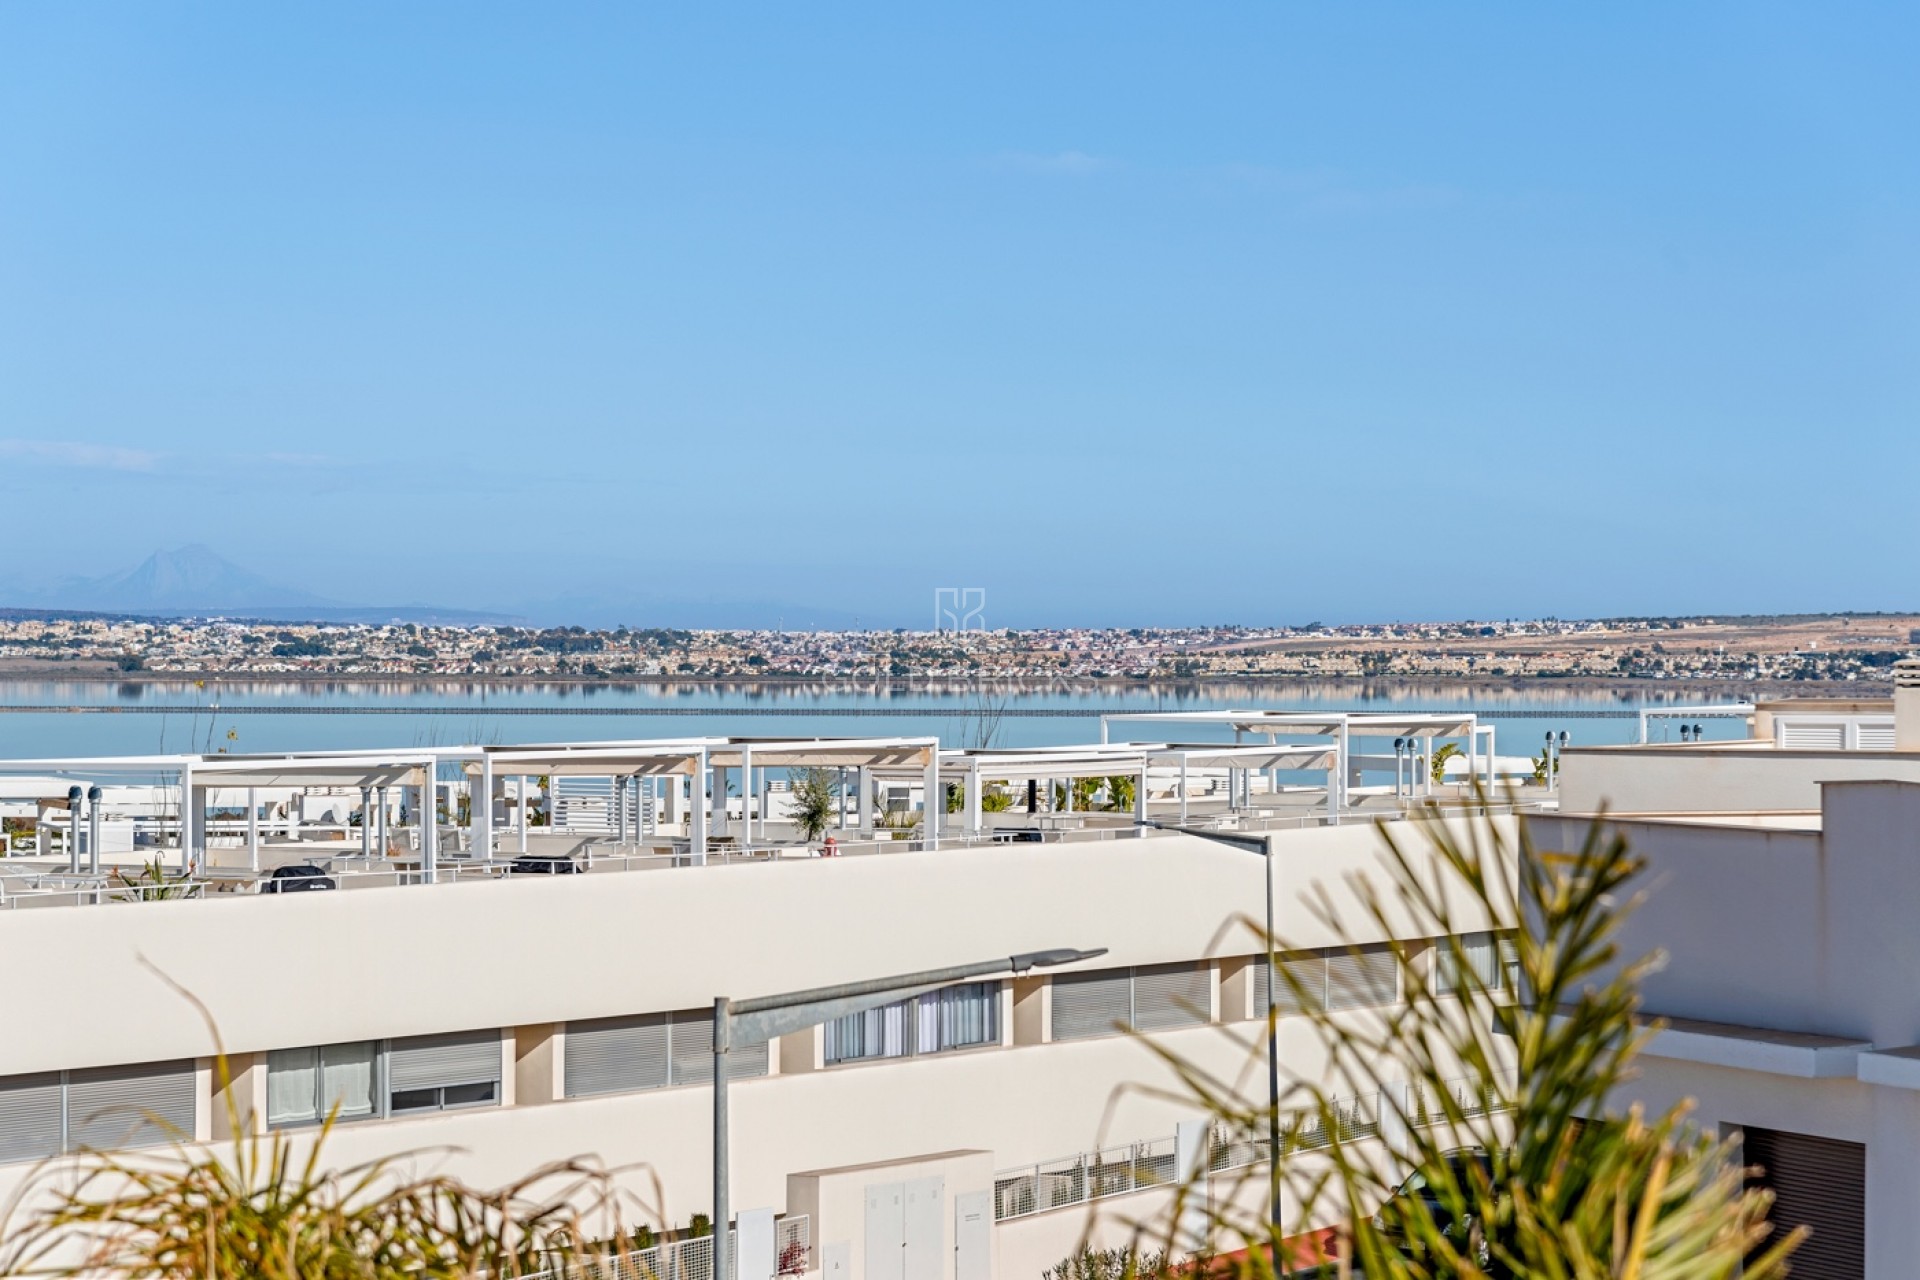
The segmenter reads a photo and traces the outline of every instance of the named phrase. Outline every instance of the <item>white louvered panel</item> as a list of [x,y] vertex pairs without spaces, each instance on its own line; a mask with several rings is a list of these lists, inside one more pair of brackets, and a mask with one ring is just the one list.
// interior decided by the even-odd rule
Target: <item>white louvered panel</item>
[[1858,725],[1858,741],[1859,749],[1873,751],[1890,751],[1895,749],[1897,740],[1894,726],[1864,723]]
[[502,1053],[500,1032],[494,1028],[478,1031],[398,1039],[391,1042],[389,1057],[389,1089],[393,1092],[442,1086],[498,1082],[501,1077]]
[[[1289,953],[1278,958],[1279,973],[1275,980],[1274,999],[1277,1016],[1286,1017],[1306,1012],[1309,1006],[1301,1000],[1302,993],[1287,979],[1290,973],[1313,1003],[1312,1007],[1324,1007],[1327,971],[1325,956],[1315,953]],[[1253,963],[1254,985],[1254,1018],[1265,1018],[1268,996],[1268,968],[1264,957],[1257,957]]]
[[67,1104],[67,1149],[87,1148],[105,1150],[157,1145],[194,1136],[197,1084],[192,1060],[70,1071],[68,1075]]
[[567,1024],[564,1052],[565,1096],[572,1097],[664,1087],[669,1083],[669,1021],[664,1013]]
[[1128,969],[1117,969],[1060,975],[1053,978],[1051,1032],[1053,1040],[1067,1040],[1112,1034],[1131,1019],[1131,981]]
[[59,1071],[0,1078],[0,1164],[43,1159],[60,1153],[62,1141],[62,1085]]
[[1375,945],[1352,950],[1335,950],[1328,957],[1328,1009],[1336,1010],[1378,1007],[1394,1003],[1398,997],[1398,966],[1391,948],[1384,945]]
[[1845,725],[1837,722],[1810,722],[1779,718],[1776,722],[1778,743],[1784,749],[1841,750],[1845,745]]
[[1143,1031],[1204,1024],[1210,1020],[1211,989],[1210,970],[1204,965],[1187,963],[1134,968],[1133,973],[1133,1003],[1132,1026]]
[[611,776],[592,777],[560,776],[552,778],[553,815],[552,824],[555,831],[578,833],[610,833],[615,831],[614,780]]
[[[675,1085],[710,1083],[713,1077],[712,1010],[679,1011],[670,1015],[670,1082]],[[729,1080],[766,1075],[769,1059],[769,1046],[765,1041],[757,1044],[734,1044],[729,1055]]]

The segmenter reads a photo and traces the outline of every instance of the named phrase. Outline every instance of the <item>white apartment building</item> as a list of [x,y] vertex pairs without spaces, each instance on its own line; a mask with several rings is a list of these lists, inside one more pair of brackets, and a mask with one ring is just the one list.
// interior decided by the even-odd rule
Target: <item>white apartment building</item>
[[1795,1280],[1911,1280],[1920,1267],[1920,962],[1920,661],[1898,666],[1895,703],[1785,703],[1761,708],[1747,741],[1569,749],[1562,760],[1561,817],[1534,820],[1541,849],[1576,849],[1602,809],[1648,861],[1646,898],[1625,929],[1624,955],[1664,950],[1668,962],[1645,986],[1645,1014],[1667,1021],[1644,1061],[1634,1096],[1656,1108],[1695,1098],[1698,1119],[1723,1134],[1741,1134],[1745,1155],[1777,1195],[1776,1223],[1811,1225],[1814,1233],[1792,1264]]
[[[962,983],[731,1053],[731,1186],[738,1277],[816,1274],[827,1280],[1029,1280],[1069,1253],[1088,1229],[1109,1242],[1169,1211],[1171,1182],[1201,1167],[1225,1175],[1262,1152],[1210,1129],[1198,1108],[1143,1091],[1173,1077],[1121,1024],[1264,1095],[1265,966],[1258,936],[1268,855],[1275,859],[1274,920],[1338,1010],[1375,1018],[1402,998],[1386,938],[1334,936],[1302,899],[1378,868],[1377,821],[1395,819],[1406,796],[1343,808],[1290,791],[1286,813],[1255,806],[1245,775],[1284,768],[1330,771],[1318,748],[1106,744],[1056,753],[947,753],[925,740],[703,740],[274,757],[7,762],[18,776],[156,788],[178,798],[132,855],[166,861],[177,900],[114,881],[115,845],[98,871],[77,812],[69,816],[73,851],[35,845],[0,864],[0,971],[9,975],[0,1059],[0,1195],[11,1193],[41,1161],[85,1148],[162,1144],[176,1133],[216,1144],[240,1126],[306,1132],[337,1108],[327,1161],[340,1165],[406,1152],[480,1186],[505,1184],[550,1161],[585,1155],[616,1171],[639,1219],[668,1232],[711,1210],[714,1003],[1059,948],[1105,952],[1089,962]],[[765,810],[730,814],[720,769],[828,767],[862,779],[861,794],[837,816],[842,853],[822,858]],[[1223,771],[1217,801],[1143,785],[1134,812],[982,812],[983,779],[1172,776]],[[890,831],[865,785],[889,775],[966,794],[955,812]],[[1301,1019],[1281,1019],[1278,1054],[1287,1077],[1316,1080],[1326,1064]],[[255,893],[286,862],[319,865],[344,892]],[[415,820],[436,793],[448,818],[409,835],[382,789],[410,788]],[[564,856],[584,874],[513,874],[521,850]],[[210,1010],[232,1074],[217,1084],[214,1033],[170,982]],[[1235,829],[1241,844],[1155,825],[1178,818]],[[525,779],[554,794],[544,825],[532,825]],[[554,820],[569,778],[582,808],[568,825]],[[299,792],[294,822],[261,796]],[[1464,921],[1491,946],[1495,920]],[[462,803],[492,820],[459,827]],[[598,794],[598,828],[581,815]]]

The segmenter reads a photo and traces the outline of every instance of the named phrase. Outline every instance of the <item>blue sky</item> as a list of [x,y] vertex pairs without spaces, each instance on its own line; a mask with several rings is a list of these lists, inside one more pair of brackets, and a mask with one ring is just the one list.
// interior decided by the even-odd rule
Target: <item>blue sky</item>
[[1920,477],[1920,204],[1911,6],[1685,5],[806,6],[14,4],[0,10],[0,529],[14,575],[105,574],[162,547],[202,541],[253,571],[346,601],[568,611],[596,620],[923,623],[937,585],[985,585],[993,624],[1194,622],[1920,607],[1907,497]]

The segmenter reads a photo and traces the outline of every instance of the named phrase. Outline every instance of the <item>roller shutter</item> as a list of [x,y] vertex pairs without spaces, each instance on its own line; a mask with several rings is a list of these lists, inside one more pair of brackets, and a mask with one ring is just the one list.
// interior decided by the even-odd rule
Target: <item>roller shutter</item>
[[1052,982],[1051,1036],[1057,1042],[1112,1034],[1132,1017],[1130,972],[1124,969],[1057,975]]
[[1210,1022],[1211,990],[1210,969],[1201,965],[1188,963],[1134,968],[1132,975],[1133,1027],[1145,1031],[1199,1025]]
[[1793,1280],[1861,1280],[1864,1276],[1864,1227],[1865,1146],[1790,1132],[1748,1128],[1744,1137],[1744,1162],[1762,1169],[1755,1183],[1774,1192],[1775,1201],[1769,1216],[1777,1233],[1804,1224],[1812,1231],[1791,1258]]
[[0,1078],[0,1163],[40,1160],[59,1153],[62,1148],[62,1075],[58,1071]]
[[567,1024],[564,1054],[565,1095],[571,1097],[664,1087],[669,1083],[669,1021],[664,1013],[598,1020]]
[[106,1150],[158,1145],[194,1137],[197,1083],[192,1060],[71,1071],[67,1073],[67,1147]]
[[[670,1082],[675,1085],[711,1083],[713,1060],[712,1010],[678,1011],[670,1015]],[[769,1047],[765,1041],[755,1044],[735,1044],[730,1052],[729,1079],[739,1079],[765,1075],[768,1069]]]
[[498,1083],[501,1076],[502,1054],[500,1031],[489,1030],[397,1039],[390,1042],[388,1087],[391,1092],[467,1084]]
[[1391,948],[1383,944],[1350,950],[1333,951],[1328,957],[1328,1010],[1345,1010],[1380,1007],[1394,1003],[1398,997],[1398,964]]
[[[1283,1017],[1299,1014],[1324,1005],[1327,979],[1327,962],[1324,956],[1312,952],[1280,956],[1276,967],[1281,971],[1275,977],[1274,1001],[1277,1015]],[[1268,967],[1264,957],[1256,957],[1253,963],[1254,985],[1254,1018],[1265,1019],[1269,980]]]

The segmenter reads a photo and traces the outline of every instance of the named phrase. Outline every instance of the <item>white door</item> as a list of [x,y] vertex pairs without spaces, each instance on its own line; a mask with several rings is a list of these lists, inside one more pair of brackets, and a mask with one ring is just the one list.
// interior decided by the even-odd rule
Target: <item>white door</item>
[[900,1183],[870,1185],[866,1188],[865,1239],[863,1280],[905,1280],[904,1259],[905,1221],[904,1217],[905,1185]]
[[955,1229],[955,1280],[991,1280],[992,1268],[991,1254],[992,1240],[991,1193],[986,1190],[956,1195],[954,1215]]
[[821,1280],[852,1280],[851,1269],[851,1243],[847,1241],[836,1241],[823,1245],[821,1251]]
[[942,1280],[946,1273],[946,1255],[944,1178],[932,1177],[905,1183],[904,1228],[904,1280]]

